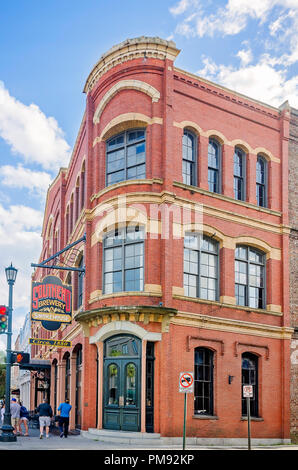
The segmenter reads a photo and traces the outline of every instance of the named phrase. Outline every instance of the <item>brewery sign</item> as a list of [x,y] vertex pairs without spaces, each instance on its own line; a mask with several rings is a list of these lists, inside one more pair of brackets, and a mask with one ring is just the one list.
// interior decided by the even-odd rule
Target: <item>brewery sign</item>
[[72,286],[63,284],[60,278],[56,276],[47,276],[40,282],[32,281],[31,306],[31,321],[41,321],[42,325],[45,329],[53,331],[59,329],[62,324],[69,324],[72,320]]

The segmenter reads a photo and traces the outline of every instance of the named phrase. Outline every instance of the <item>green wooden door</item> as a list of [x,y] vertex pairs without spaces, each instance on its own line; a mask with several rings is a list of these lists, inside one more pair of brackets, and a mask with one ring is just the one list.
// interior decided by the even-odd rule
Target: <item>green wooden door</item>
[[104,428],[108,429],[128,431],[140,431],[140,419],[141,405],[140,401],[141,367],[141,344],[140,340],[132,336],[124,335],[110,338],[106,341],[105,347],[104,370]]

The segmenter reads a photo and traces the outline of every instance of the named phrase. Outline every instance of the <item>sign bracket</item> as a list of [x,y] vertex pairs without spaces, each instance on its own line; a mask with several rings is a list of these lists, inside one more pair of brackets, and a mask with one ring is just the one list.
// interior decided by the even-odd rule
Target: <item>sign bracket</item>
[[80,272],[85,274],[85,266],[81,268],[75,267],[70,267],[53,265],[51,266],[45,264],[52,260],[56,258],[61,254],[70,249],[77,244],[82,242],[86,242],[86,234],[84,234],[80,239],[68,245],[64,248],[45,260],[40,263],[31,263],[32,268],[33,267],[37,267],[41,268],[54,269]]

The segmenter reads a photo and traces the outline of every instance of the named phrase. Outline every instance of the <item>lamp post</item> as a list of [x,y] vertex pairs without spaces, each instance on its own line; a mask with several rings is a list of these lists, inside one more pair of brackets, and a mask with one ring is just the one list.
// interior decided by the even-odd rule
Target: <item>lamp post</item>
[[5,269],[6,277],[9,287],[9,294],[8,317],[7,339],[6,362],[6,373],[5,396],[5,407],[4,420],[3,425],[1,429],[2,433],[0,437],[0,441],[5,442],[13,442],[17,440],[16,436],[13,432],[13,428],[11,424],[10,396],[11,376],[11,352],[12,330],[12,317],[13,291],[13,287],[16,279],[17,273],[17,269],[13,267],[11,262],[11,266]]

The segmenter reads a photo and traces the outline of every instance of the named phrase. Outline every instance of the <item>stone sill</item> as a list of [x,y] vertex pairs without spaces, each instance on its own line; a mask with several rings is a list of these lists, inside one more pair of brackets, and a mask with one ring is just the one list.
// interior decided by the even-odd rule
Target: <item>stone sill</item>
[[[250,421],[259,422],[263,422],[264,420],[264,418],[260,417],[252,417],[251,416]],[[242,416],[240,420],[241,421],[246,421],[249,419],[246,417]]]
[[212,305],[224,308],[231,308],[235,310],[243,310],[247,312],[248,313],[254,313],[270,315],[279,316],[283,316],[283,312],[275,312],[270,310],[264,309],[256,309],[251,307],[245,306],[239,306],[241,305],[223,303],[218,301],[213,301],[205,299],[201,299],[196,297],[192,297],[174,294],[173,297],[175,299],[193,302]]
[[240,201],[228,196],[222,194],[216,193],[211,192],[205,189],[183,183],[182,182],[174,181],[173,186],[179,187],[183,189],[191,191],[212,197],[218,199],[225,201],[231,202],[238,205],[242,206],[272,215],[276,216],[281,217],[282,213],[278,211],[267,208],[261,207],[251,203],[244,201]]
[[204,415],[196,414],[192,416],[193,419],[197,419],[210,420],[217,420],[219,419],[218,416],[212,415]]

